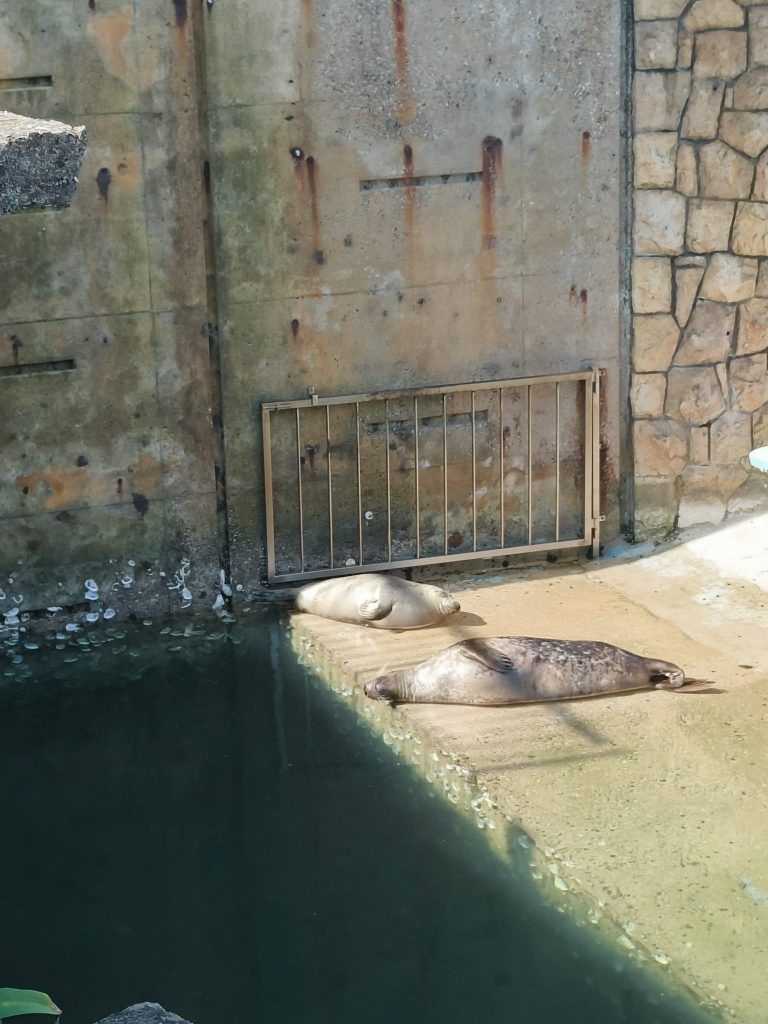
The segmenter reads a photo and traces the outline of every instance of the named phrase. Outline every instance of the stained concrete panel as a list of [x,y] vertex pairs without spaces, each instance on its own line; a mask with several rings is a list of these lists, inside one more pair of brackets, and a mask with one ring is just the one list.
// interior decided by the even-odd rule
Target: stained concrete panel
[[11,106],[33,116],[67,117],[74,110],[84,115],[164,111],[198,107],[194,86],[193,36],[188,18],[178,16],[186,5],[143,0],[102,0],[63,5],[57,0],[29,0],[23,4],[7,4],[0,16],[0,66],[2,70],[2,91]]
[[[68,510],[103,504],[132,505],[132,494],[139,493],[148,501],[214,490],[213,451],[211,435],[208,345],[203,309],[179,312],[18,324],[14,328],[15,344],[0,347],[0,367],[22,371],[0,379],[4,411],[3,450],[9,485],[0,490],[0,511],[9,515]],[[71,359],[73,369],[30,374],[24,368],[54,363]]]
[[[238,538],[258,539],[242,517],[258,495],[260,470],[259,399],[304,397],[308,387],[329,394],[608,366],[604,418],[610,467],[619,467],[618,290],[620,133],[619,10],[607,2],[587,11],[577,2],[533,12],[521,4],[483,3],[446,9],[405,2],[396,6],[338,0],[322,6],[289,4],[276,16],[265,3],[262,24],[275,32],[270,50],[283,56],[257,68],[238,61],[229,79],[259,98],[250,108],[230,103],[236,93],[217,87],[214,113],[214,164],[222,187],[214,192],[220,265],[223,357],[228,386],[225,397],[228,478],[232,495],[251,495],[233,515]],[[242,46],[232,19],[210,20],[209,72],[216,80],[226,78],[225,54]],[[251,558],[245,549],[234,559],[250,572]]]
[[[157,392],[154,359],[155,342],[151,314],[18,324],[14,329],[20,347],[15,350],[22,368],[61,359],[72,359],[75,368],[64,371],[2,377],[4,462],[11,487],[2,488],[4,511],[13,514],[58,511],[107,503],[131,503],[131,493],[140,492],[150,500],[163,495],[161,429],[166,414]],[[12,348],[3,346],[1,357],[5,366],[13,366]],[[104,387],[106,380],[119,390],[121,401],[116,401],[112,389]]]
[[0,564],[17,566],[19,586],[27,579],[26,604],[50,600],[49,584],[59,572],[64,585],[86,565],[91,577],[118,555],[155,566],[154,587],[134,587],[125,599],[168,607],[164,583],[158,590],[158,560],[204,559],[209,575],[217,573],[218,526],[216,509],[213,404],[205,257],[205,176],[199,127],[200,103],[190,11],[182,4],[111,0],[64,6],[53,0],[36,0],[0,14],[1,95],[21,113],[86,123],[90,141],[73,207],[61,213],[24,214],[0,221],[0,240],[9,287],[0,314],[0,402],[4,412],[0,434],[4,476],[0,492],[5,519]]
[[[156,489],[145,522],[162,531],[154,558],[187,536],[200,552],[217,548],[213,477],[223,478],[215,431],[223,421],[234,568],[244,582],[255,580],[263,553],[259,400],[304,396],[309,385],[326,394],[579,368],[587,360],[614,367],[618,349],[618,280],[614,272],[619,244],[619,10],[607,0],[586,7],[572,0],[542,9],[516,2],[385,4],[356,0],[215,3],[98,0],[72,8],[51,0],[33,0],[0,16],[0,61],[9,103],[22,113],[87,124],[90,143],[74,207],[58,215],[21,216],[12,233],[0,222],[0,244],[19,281],[3,313],[5,361],[14,361],[13,336],[24,342],[17,358],[74,359],[74,376],[23,378],[26,401],[38,409],[36,429],[22,436],[42,467],[68,466],[69,444],[92,443],[94,471],[66,511],[110,509],[121,523],[114,472],[149,451],[160,468]],[[85,343],[85,324],[103,318],[107,335],[128,315],[143,326],[110,364]],[[618,391],[609,381],[606,420],[610,457],[618,463]],[[74,379],[81,407],[96,409],[83,427],[53,428],[62,410],[77,425]],[[221,348],[223,409],[217,407],[216,338]],[[214,248],[207,251],[208,185],[213,200]],[[18,393],[22,378],[0,378],[3,393]],[[205,50],[205,75],[196,74],[196,43]],[[13,468],[12,515],[20,509]],[[73,542],[68,557],[89,556]],[[588,292],[585,326],[580,290]],[[5,465],[16,465],[15,440]]]
[[[204,190],[195,112],[178,112],[141,115],[141,130],[143,170],[143,213],[146,223],[146,246],[149,265],[151,308],[158,311],[197,306],[205,301],[206,291],[203,229]],[[118,163],[118,182],[121,177]]]
[[139,119],[132,115],[97,116],[88,120],[89,144],[85,154],[78,189],[69,210],[25,214],[0,220],[0,248],[16,268],[1,315],[4,322],[81,316],[84,311],[103,314],[150,308],[150,288]]
[[[333,136],[333,122],[343,121],[344,110],[325,106],[315,134],[326,133],[308,150],[301,135],[283,119],[285,107],[226,109],[215,113],[217,189],[216,196],[220,281],[232,302],[330,291],[368,290],[394,274],[402,278],[406,286],[519,273],[523,265],[520,195],[514,188],[521,175],[519,142],[515,140],[489,155],[481,134],[466,138],[449,157],[446,144],[393,142],[359,151],[339,147]],[[493,158],[493,181],[488,165]]]

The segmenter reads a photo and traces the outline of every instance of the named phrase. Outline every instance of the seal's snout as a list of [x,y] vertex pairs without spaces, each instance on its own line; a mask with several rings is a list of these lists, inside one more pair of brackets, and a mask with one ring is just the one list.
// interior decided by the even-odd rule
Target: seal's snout
[[449,615],[460,611],[460,602],[450,594],[445,594],[441,601],[441,611],[443,615]]
[[665,672],[654,672],[651,676],[650,681],[656,689],[678,689],[684,684],[684,673],[680,670]]
[[396,699],[396,690],[391,677],[385,675],[376,678],[368,682],[364,687],[364,691],[367,696],[372,699],[387,702],[392,701]]

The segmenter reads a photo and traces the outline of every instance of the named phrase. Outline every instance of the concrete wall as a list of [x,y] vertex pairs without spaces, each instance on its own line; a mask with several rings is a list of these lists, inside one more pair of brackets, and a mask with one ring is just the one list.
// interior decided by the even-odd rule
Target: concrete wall
[[[3,273],[0,339],[0,366],[19,370],[0,377],[0,446],[2,465],[0,548],[6,595],[24,596],[24,607],[83,604],[83,579],[96,579],[107,604],[167,607],[179,597],[158,584],[158,571],[174,572],[184,557],[215,564],[218,560],[206,288],[194,47],[189,23],[180,24],[173,3],[94,0],[62,5],[54,0],[36,0],[6,7],[0,15],[0,78],[4,79],[2,101],[20,113],[87,125],[89,141],[74,202],[69,210],[23,213],[0,220]],[[108,587],[122,579],[137,581],[110,594]]]
[[[32,0],[22,10],[0,14],[0,73],[9,105],[21,113],[87,124],[90,142],[78,192],[70,211],[26,214],[0,221],[0,250],[15,273],[1,315],[0,358],[5,366],[73,360],[76,368],[2,375],[2,567],[15,571],[27,603],[77,603],[85,574],[125,605],[139,595],[176,608],[180,591],[164,589],[183,558],[190,559],[193,607],[213,598],[220,554],[245,594],[263,570],[263,511],[259,401],[304,396],[310,385],[323,394],[605,367],[604,464],[609,534],[618,532],[622,380],[627,360],[620,347],[621,10],[609,0],[528,6],[518,0],[442,3],[359,0],[241,0],[215,4],[178,0],[79,0],[78,5]],[[386,181],[404,177],[414,185],[389,188]],[[21,88],[48,75],[53,84]]]

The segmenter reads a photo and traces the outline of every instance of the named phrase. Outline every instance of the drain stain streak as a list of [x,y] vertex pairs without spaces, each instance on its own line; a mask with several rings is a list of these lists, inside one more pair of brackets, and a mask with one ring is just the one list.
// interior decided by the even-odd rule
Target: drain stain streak
[[306,159],[307,176],[310,198],[311,228],[315,262],[320,265],[324,264],[325,259],[321,244],[320,233],[318,202],[317,163],[314,157],[310,155]]
[[394,37],[394,52],[397,80],[398,99],[396,108],[397,116],[402,124],[409,123],[412,117],[413,107],[413,98],[409,78],[409,63],[406,33],[406,16],[404,0],[391,0],[391,9]]
[[491,249],[495,247],[496,241],[494,218],[494,209],[496,184],[501,174],[502,166],[502,149],[503,145],[501,139],[493,136],[486,136],[483,141],[482,148],[482,229],[483,238],[482,243],[484,249]]

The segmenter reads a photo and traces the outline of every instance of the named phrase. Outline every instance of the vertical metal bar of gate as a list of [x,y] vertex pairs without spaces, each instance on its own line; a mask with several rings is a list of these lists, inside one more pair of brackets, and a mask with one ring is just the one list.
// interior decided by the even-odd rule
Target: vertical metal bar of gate
[[327,463],[328,506],[329,534],[330,567],[334,569],[334,549],[333,516],[332,479],[331,456],[330,412],[330,406],[326,406],[326,441]]
[[594,461],[592,449],[594,445],[593,440],[594,436],[593,427],[593,394],[594,380],[585,385],[584,404],[585,439],[584,456],[584,472],[585,476],[583,509],[584,525],[584,533],[591,543],[593,535],[592,531],[593,525],[593,489]]
[[416,545],[416,557],[419,558],[421,554],[420,515],[419,459],[418,411],[418,398],[414,397],[413,401],[414,419],[414,448],[415,470],[415,523]]
[[476,445],[475,392],[471,391],[471,452],[472,474],[472,533],[473,543],[472,547],[473,551],[477,551],[477,493],[476,470]]
[[555,542],[559,541],[560,537],[560,382],[555,383],[555,436],[556,440],[555,451],[555,471],[556,475],[555,500]]
[[386,487],[387,509],[387,561],[392,562],[392,542],[391,519],[391,488],[390,465],[390,445],[389,422],[389,401],[385,401],[385,431],[386,453]]
[[594,371],[591,388],[586,389],[591,392],[592,405],[591,426],[591,450],[592,472],[591,500],[592,516],[592,553],[594,558],[598,558],[600,554],[600,524],[603,520],[600,504],[601,500],[600,489],[600,443],[599,434],[600,412],[600,372]]
[[274,579],[276,572],[276,555],[274,542],[269,543],[270,538],[274,538],[274,500],[273,491],[271,422],[269,410],[262,406],[263,462],[264,466],[265,508],[265,523],[268,541],[267,548],[267,563],[268,579]]
[[505,486],[504,463],[504,431],[503,408],[503,390],[500,386],[498,393],[499,397],[499,480],[500,510],[499,514],[500,520],[500,546],[504,548],[505,530],[504,487]]
[[[600,382],[596,369],[576,373],[438,387],[320,399],[312,390],[311,399],[262,404],[266,512],[268,577],[273,582],[344,574],[349,572],[453,561],[478,556],[488,557],[545,550],[591,546],[594,554],[599,555],[600,533]],[[384,401],[387,561],[364,562],[364,516],[362,490],[361,405]],[[301,408],[324,405],[327,461],[328,567],[307,568],[308,539],[320,537],[304,520],[305,461],[303,455]],[[413,506],[416,557],[393,560],[393,520],[395,512],[392,488],[390,404],[393,398],[412,400],[414,429]],[[419,400],[424,394],[441,397],[442,458],[443,554],[423,558],[421,451]],[[449,504],[448,409],[450,396],[463,391],[470,393],[470,430],[472,550],[449,554],[449,524],[453,506],[464,516],[468,512],[465,499]],[[276,549],[275,466],[290,476],[289,461],[276,462],[273,453],[275,443],[271,415],[290,410],[295,417],[295,500],[298,507],[298,539],[300,571],[279,571]],[[499,548],[478,548],[478,481],[477,392],[498,390],[498,424]],[[579,382],[584,388],[583,424],[583,523],[581,535],[562,539],[562,482],[563,466],[562,419],[563,392],[561,382]],[[555,497],[554,536],[533,544],[534,486],[534,431],[535,387],[546,384],[555,384],[554,434],[554,483]],[[526,482],[519,495],[527,513],[527,542],[506,547],[506,509],[505,478],[507,459],[504,419],[504,389],[524,389]],[[354,471],[348,474],[337,471],[336,483],[342,510],[351,503],[357,515],[357,559],[346,559],[351,565],[337,565],[336,534],[337,496],[334,487],[334,461],[330,411],[332,405],[346,405],[354,411]],[[404,495],[398,491],[398,522],[402,521]],[[354,472],[356,496],[348,494]],[[346,442],[337,445],[343,461]],[[318,552],[312,549],[311,562],[317,562]],[[466,414],[456,413],[458,425]],[[374,493],[371,508],[377,507]],[[343,552],[337,559],[344,562]]]
[[296,412],[296,426],[297,448],[296,452],[297,470],[298,492],[299,527],[300,549],[300,559],[301,571],[304,572],[305,568],[304,527],[302,482],[301,430],[300,423],[300,411],[297,407]]
[[363,564],[363,524],[362,501],[361,470],[360,435],[360,417],[359,402],[355,402],[356,445],[357,494],[358,500],[358,549],[359,553],[358,562],[359,566]]
[[529,547],[532,543],[532,430],[531,413],[532,409],[531,392],[531,386],[529,383],[526,388],[527,434],[527,522],[528,526],[527,541]]
[[443,513],[444,535],[444,554],[448,555],[448,455],[447,432],[447,415],[446,396],[443,392],[442,399],[443,455]]

